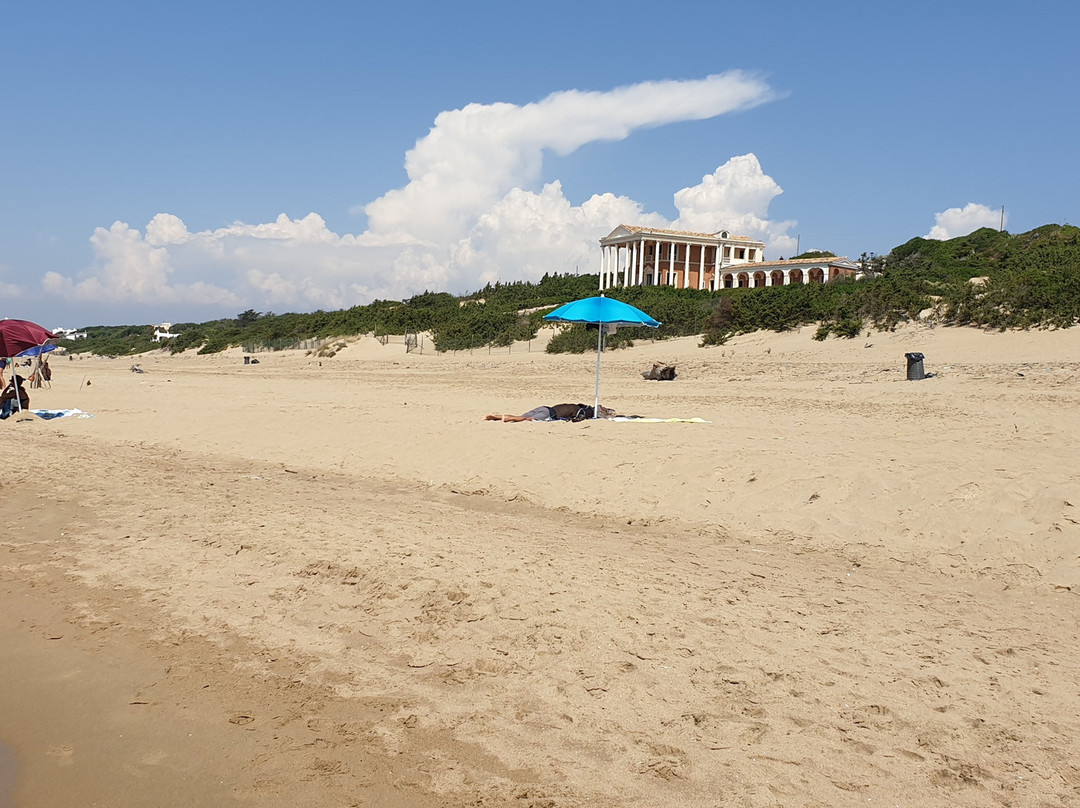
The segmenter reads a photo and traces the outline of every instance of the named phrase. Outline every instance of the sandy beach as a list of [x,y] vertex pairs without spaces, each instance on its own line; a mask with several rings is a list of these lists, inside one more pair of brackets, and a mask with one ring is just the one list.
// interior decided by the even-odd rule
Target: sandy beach
[[[1069,806],[1080,802],[1080,470],[1080,330],[999,334],[918,325],[847,340],[813,341],[814,330],[744,336],[705,350],[693,339],[638,344],[602,357],[601,403],[650,420],[503,424],[482,415],[592,399],[596,356],[546,355],[538,345],[441,355],[358,337],[332,357],[266,352],[246,366],[238,349],[214,356],[54,359],[52,389],[30,391],[33,408],[77,408],[94,416],[0,423],[8,468],[0,484],[0,740],[17,754],[16,806],[580,806]],[[904,354],[923,352],[929,379],[906,381]],[[678,367],[672,383],[641,379],[654,361]]]

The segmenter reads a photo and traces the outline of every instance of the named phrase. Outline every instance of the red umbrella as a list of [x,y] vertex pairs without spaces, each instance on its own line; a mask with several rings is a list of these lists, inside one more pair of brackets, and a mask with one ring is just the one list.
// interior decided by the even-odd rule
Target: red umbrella
[[[15,356],[25,350],[43,345],[48,340],[54,338],[53,334],[42,327],[30,321],[8,319],[0,320],[0,357],[7,359]],[[17,394],[15,398],[20,414],[22,411],[22,404],[21,399]],[[13,388],[17,385],[14,372],[10,384]]]
[[41,326],[29,321],[10,319],[0,320],[0,357],[9,358],[15,356],[24,350],[42,345],[48,340],[54,338],[53,334]]

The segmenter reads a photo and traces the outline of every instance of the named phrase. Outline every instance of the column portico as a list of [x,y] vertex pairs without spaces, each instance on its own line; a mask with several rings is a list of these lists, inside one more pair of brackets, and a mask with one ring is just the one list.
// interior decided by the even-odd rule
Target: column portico
[[[699,290],[715,290],[723,287],[722,272],[726,269],[737,272],[736,266],[763,261],[764,243],[745,236],[730,235],[725,229],[710,233],[628,225],[620,225],[600,241],[602,252],[599,284],[602,290],[620,285],[663,285],[679,288],[695,288]],[[691,253],[694,248],[700,251],[694,264],[698,276],[694,284],[690,283]],[[679,249],[685,251],[681,257],[678,253]]]

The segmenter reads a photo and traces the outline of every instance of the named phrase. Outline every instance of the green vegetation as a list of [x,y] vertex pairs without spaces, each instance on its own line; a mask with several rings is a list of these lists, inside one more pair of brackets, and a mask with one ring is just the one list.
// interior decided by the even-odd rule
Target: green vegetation
[[[663,287],[636,287],[610,290],[607,294],[638,307],[663,323],[659,330],[625,329],[606,338],[608,348],[631,346],[633,339],[702,335],[702,345],[721,344],[733,335],[762,329],[780,331],[818,323],[815,338],[855,337],[866,328],[890,329],[927,311],[941,324],[999,329],[1070,327],[1080,322],[1080,227],[1048,225],[1018,236],[986,228],[947,242],[915,238],[884,256],[862,254],[860,259],[866,278],[832,283],[709,292]],[[283,349],[356,334],[394,335],[430,331],[437,351],[465,350],[532,339],[544,325],[543,315],[562,303],[596,294],[597,275],[551,274],[536,283],[495,283],[464,297],[429,291],[404,301],[380,301],[339,311],[281,315],[248,310],[231,319],[174,325],[178,336],[161,347],[152,341],[154,326],[88,327],[88,339],[63,343],[70,351],[125,356],[163,347],[174,352],[195,348],[203,354],[241,345],[246,351]],[[577,326],[562,329],[549,343],[550,352],[587,352],[595,349],[597,332]]]
[[983,228],[964,237],[943,241],[916,238],[896,248],[887,256],[862,255],[865,278],[817,285],[728,290],[730,302],[719,306],[704,330],[704,344],[720,344],[732,335],[762,329],[779,331],[818,322],[815,338],[824,339],[831,334],[851,339],[868,326],[885,331],[928,310],[935,323],[998,329],[1070,327],[1080,322],[1080,227],[1048,225],[1018,236]]

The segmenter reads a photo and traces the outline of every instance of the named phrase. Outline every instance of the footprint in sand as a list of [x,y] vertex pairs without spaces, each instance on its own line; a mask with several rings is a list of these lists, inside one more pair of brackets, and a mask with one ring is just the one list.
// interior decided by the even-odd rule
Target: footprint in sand
[[74,750],[72,747],[64,745],[57,745],[49,748],[47,752],[49,756],[58,758],[59,765],[64,766],[72,766]]

